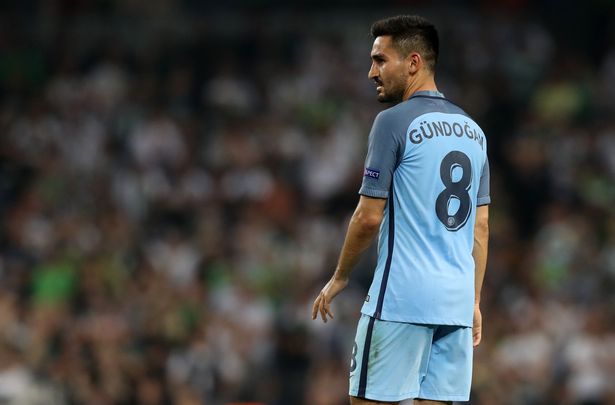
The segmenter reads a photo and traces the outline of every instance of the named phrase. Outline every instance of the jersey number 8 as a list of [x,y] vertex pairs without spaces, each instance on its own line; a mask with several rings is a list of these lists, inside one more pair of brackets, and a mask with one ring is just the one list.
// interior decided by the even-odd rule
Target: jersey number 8
[[[456,231],[462,228],[466,224],[471,212],[471,202],[469,192],[471,185],[471,162],[467,155],[459,151],[450,151],[443,159],[440,166],[440,176],[445,188],[438,196],[435,203],[435,210],[438,218],[448,231]],[[449,213],[454,209],[454,205],[458,205],[457,209],[453,214]],[[459,179],[458,170],[463,171]]]

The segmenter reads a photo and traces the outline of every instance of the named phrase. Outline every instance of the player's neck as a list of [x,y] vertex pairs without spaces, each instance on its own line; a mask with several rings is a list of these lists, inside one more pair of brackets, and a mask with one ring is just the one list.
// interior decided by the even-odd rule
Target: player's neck
[[437,87],[435,83],[434,75],[430,75],[425,77],[419,78],[417,80],[410,83],[404,92],[403,101],[407,100],[415,93],[421,91],[438,91]]

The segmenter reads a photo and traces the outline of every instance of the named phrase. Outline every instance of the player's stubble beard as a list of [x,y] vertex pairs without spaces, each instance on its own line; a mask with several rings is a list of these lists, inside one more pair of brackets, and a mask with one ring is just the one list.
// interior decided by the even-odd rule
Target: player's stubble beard
[[406,87],[406,82],[405,77],[401,76],[393,78],[388,81],[389,83],[385,85],[383,81],[380,79],[377,80],[378,85],[382,86],[382,92],[378,94],[377,100],[382,103],[392,103],[396,104],[403,101],[403,97]]

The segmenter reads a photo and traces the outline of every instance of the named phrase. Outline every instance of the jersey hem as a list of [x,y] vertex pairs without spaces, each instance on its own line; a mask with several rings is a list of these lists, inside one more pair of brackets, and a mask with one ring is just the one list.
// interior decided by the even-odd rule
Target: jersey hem
[[461,327],[473,327],[473,322],[469,322],[461,321],[453,319],[448,319],[413,317],[396,318],[385,316],[375,317],[375,313],[372,311],[368,312],[362,309],[361,313],[370,317],[375,318],[381,321],[415,324],[430,325],[460,326]]

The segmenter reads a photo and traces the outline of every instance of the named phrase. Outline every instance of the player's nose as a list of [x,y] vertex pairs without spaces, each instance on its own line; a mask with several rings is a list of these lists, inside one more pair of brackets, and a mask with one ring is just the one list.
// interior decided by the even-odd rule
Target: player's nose
[[378,77],[378,73],[374,63],[372,63],[370,69],[368,73],[368,79],[373,80],[377,78]]

